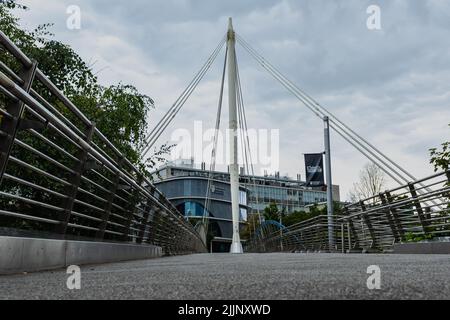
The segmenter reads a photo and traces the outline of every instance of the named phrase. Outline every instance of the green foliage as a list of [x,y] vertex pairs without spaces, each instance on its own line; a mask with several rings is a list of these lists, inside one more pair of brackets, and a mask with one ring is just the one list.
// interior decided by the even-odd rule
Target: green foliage
[[[48,31],[52,24],[43,24],[31,31],[21,29],[19,25],[20,20],[11,13],[12,9],[28,10],[14,1],[4,0],[0,2],[0,29],[29,57],[37,61],[39,68],[89,119],[93,121],[101,132],[131,161],[143,170],[153,167],[159,162],[164,161],[164,156],[171,150],[172,146],[166,144],[159,150],[155,150],[153,155],[148,159],[144,159],[140,153],[148,127],[148,111],[154,108],[154,101],[149,97],[139,92],[134,86],[121,83],[107,87],[101,86],[89,65],[69,46],[58,41],[51,39],[53,35]],[[33,88],[42,96],[82,130],[86,130],[72,114],[53,96],[44,89],[40,83],[35,82]],[[0,59],[18,73],[20,67],[15,59],[5,52],[0,50]]]
[[134,163],[139,163],[141,160],[139,152],[143,144],[148,125],[147,121],[149,109],[154,108],[154,101],[149,97],[139,93],[137,89],[130,85],[119,84],[119,85],[107,87],[99,87],[95,90],[93,96],[85,95],[76,95],[71,99],[81,110],[86,116],[95,122],[98,129],[130,160]]
[[[51,24],[43,24],[31,31],[21,29],[18,18],[13,15],[13,10],[27,10],[27,8],[12,1],[0,0],[0,30],[4,33],[31,59],[36,61],[40,70],[65,94],[82,113],[86,115],[115,147],[128,159],[140,169],[142,174],[148,176],[147,169],[163,159],[170,150],[170,146],[165,146],[148,159],[143,159],[141,152],[148,126],[149,111],[154,107],[154,101],[149,97],[141,93],[133,86],[121,83],[107,87],[100,85],[91,67],[69,46],[53,39],[50,30]],[[53,160],[70,169],[76,168],[77,163],[49,144],[31,134],[29,130],[21,130],[16,138],[48,157],[39,156],[19,145],[15,145],[11,155],[62,180],[67,180],[70,173],[48,160]],[[35,188],[4,179],[1,186],[1,191],[59,207],[64,206],[63,200],[52,194]],[[7,168],[7,173],[61,194],[67,194],[67,186],[10,161]],[[86,124],[45,88],[39,81],[34,80],[32,88],[49,103],[49,109],[56,109],[74,125],[74,130],[86,133],[88,129]],[[2,197],[0,201],[0,207],[5,210],[45,218],[54,219],[61,213],[18,200]],[[79,154],[80,150],[53,129],[46,127],[40,134],[76,158]],[[51,226],[35,222],[1,216],[0,225],[14,228],[51,231]],[[22,68],[17,60],[0,45],[0,60],[18,75]],[[101,207],[105,204],[79,191],[76,199]],[[82,181],[80,187],[87,192],[103,196],[92,184]],[[98,137],[94,137],[94,143],[113,158],[117,158],[113,151],[105,147]],[[100,167],[97,171],[110,181],[114,181],[113,173]],[[100,181],[94,172],[88,170],[83,175],[92,181]],[[73,210],[83,214],[92,215],[88,208],[79,206]],[[0,108],[4,108],[8,102],[6,97],[0,93]],[[26,112],[26,117],[31,120],[37,120],[31,113]],[[97,227],[96,222],[84,222],[88,226]],[[73,221],[76,225],[78,217],[74,217]],[[128,203],[119,203],[125,208]]]
[[264,209],[263,215],[265,220],[273,220],[278,221],[280,218],[280,212],[276,204],[275,203],[271,203],[269,206]]
[[[279,210],[275,203],[271,203],[268,207],[265,208],[263,213],[265,220],[271,220],[280,221],[280,213],[282,217],[282,223],[284,226],[288,226],[292,225],[308,220],[317,216],[323,215],[327,215],[327,206],[322,206],[320,207],[316,205],[310,207],[308,212],[304,211],[295,211],[291,213],[287,214],[284,212]],[[342,204],[338,202],[334,202],[334,215],[341,215],[343,210]]]
[[10,9],[20,8],[23,9],[27,9],[27,7],[21,4],[17,3],[17,0],[0,0],[0,6],[3,6]]
[[427,240],[431,240],[433,239],[433,235],[429,234],[415,234],[411,232],[405,234],[405,241],[408,242],[419,242]]
[[252,234],[260,227],[260,218],[258,214],[252,213],[248,215],[248,217],[247,222],[245,226],[241,231],[240,233],[241,239],[250,239]]
[[316,216],[320,215],[319,213],[310,211],[311,212],[300,211],[296,211],[286,216],[283,220],[283,225],[287,227],[310,219],[315,217]]
[[430,155],[431,157],[430,162],[434,167],[436,172],[440,170],[446,171],[449,170],[450,164],[450,142],[445,142],[440,146],[442,146],[442,150],[437,150],[439,149],[435,148],[430,149]]
[[[450,169],[450,141],[446,142],[445,141],[442,145],[442,151],[435,148],[430,149],[430,157],[431,155],[430,163],[434,166],[435,172],[440,170],[447,171]],[[450,200],[450,193],[446,192],[442,196]],[[447,212],[444,211],[440,214],[446,216],[450,214],[450,210],[447,210]],[[448,209],[450,209],[450,202],[447,206]],[[448,181],[446,185],[450,185],[450,181]]]
[[[90,67],[82,59],[70,46],[54,40],[47,40],[41,37],[37,42],[38,45],[32,45],[22,49],[26,54],[38,62],[39,69],[43,71],[56,86],[70,99],[77,96],[95,97],[101,93],[102,87],[98,84],[97,79]],[[43,25],[39,33],[50,34],[45,32],[50,25]],[[35,34],[33,37],[36,38]]]

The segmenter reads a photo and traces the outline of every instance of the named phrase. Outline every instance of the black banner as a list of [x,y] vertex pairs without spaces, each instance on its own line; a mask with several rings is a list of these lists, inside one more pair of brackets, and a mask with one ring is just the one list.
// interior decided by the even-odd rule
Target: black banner
[[306,183],[307,186],[316,187],[320,187],[325,185],[324,180],[323,156],[323,153],[319,153],[317,154],[305,154],[305,161]]

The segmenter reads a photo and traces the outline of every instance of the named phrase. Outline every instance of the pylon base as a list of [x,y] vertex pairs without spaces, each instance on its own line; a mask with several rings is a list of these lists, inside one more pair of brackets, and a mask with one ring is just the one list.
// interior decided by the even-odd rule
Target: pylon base
[[243,248],[241,243],[239,242],[234,242],[231,244],[230,253],[233,254],[243,254]]

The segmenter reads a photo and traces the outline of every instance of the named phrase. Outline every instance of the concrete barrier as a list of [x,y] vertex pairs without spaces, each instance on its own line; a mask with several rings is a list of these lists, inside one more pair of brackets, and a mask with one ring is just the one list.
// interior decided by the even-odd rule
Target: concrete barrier
[[120,261],[145,259],[161,257],[163,253],[161,247],[149,245],[120,244],[116,243],[90,242],[64,240],[57,240],[26,238],[6,237],[0,236],[0,274],[8,274],[26,272],[32,272],[62,268],[72,265],[97,264]]
[[408,243],[394,244],[393,249],[393,253],[400,254],[450,254],[450,242],[425,242],[421,243]]

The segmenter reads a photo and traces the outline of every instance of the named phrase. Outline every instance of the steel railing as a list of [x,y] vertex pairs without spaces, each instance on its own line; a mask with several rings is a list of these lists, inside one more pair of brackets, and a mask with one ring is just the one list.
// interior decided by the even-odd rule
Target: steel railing
[[153,185],[96,127],[56,86],[50,79],[39,70],[37,63],[26,56],[4,33],[0,31],[0,53],[4,58],[0,63],[0,234],[29,235],[56,238],[68,238],[99,241],[114,241],[152,244],[161,246],[166,254],[179,254],[195,252],[206,252],[206,248],[198,234],[182,215]]
[[[281,230],[275,226],[268,228],[261,228],[247,243],[247,250],[257,252],[296,251],[355,252],[390,252],[395,243],[437,239],[450,236],[450,171],[435,174],[426,178],[413,182],[346,206],[341,216],[335,216],[330,227],[326,216],[319,216],[291,226]],[[331,248],[328,236],[328,227],[332,228],[333,238]]]

